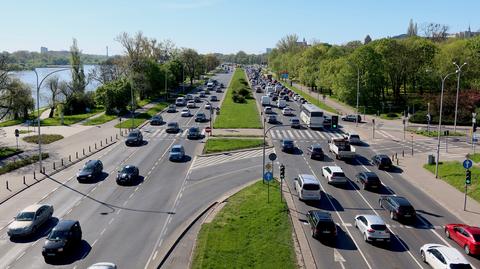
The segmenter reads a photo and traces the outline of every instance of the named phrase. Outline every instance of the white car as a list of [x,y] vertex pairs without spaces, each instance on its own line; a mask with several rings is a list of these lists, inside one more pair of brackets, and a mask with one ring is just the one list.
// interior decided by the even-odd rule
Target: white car
[[267,114],[273,114],[273,110],[272,107],[268,106],[264,108],[264,113]]
[[181,117],[190,117],[191,115],[191,113],[189,109],[187,108],[183,108],[181,112]]
[[34,233],[45,223],[52,217],[53,213],[53,206],[49,205],[41,204],[36,204],[29,206],[18,213],[14,220],[8,227],[7,234],[12,237],[19,236],[27,236]]
[[423,262],[429,264],[432,268],[436,269],[453,268],[459,268],[466,269],[473,268],[467,260],[457,249],[438,244],[424,244],[420,249],[420,254]]
[[293,109],[292,109],[288,107],[287,107],[282,110],[282,114],[285,116],[292,116],[293,114]]
[[390,242],[391,234],[386,225],[384,221],[377,215],[356,215],[355,218],[355,227],[359,230],[363,237],[366,242],[370,241],[385,242]]
[[361,144],[361,140],[359,135],[355,133],[347,133],[346,132],[345,137],[350,143],[351,144]]
[[196,106],[195,101],[193,100],[191,100],[187,102],[187,108],[195,108]]
[[326,178],[328,183],[329,184],[346,184],[348,180],[343,171],[339,166],[323,166],[322,169],[322,176]]
[[207,110],[211,110],[211,105],[208,103],[205,104],[205,109]]
[[117,269],[117,267],[114,263],[106,262],[99,262],[101,263],[96,263],[88,267],[87,269]]

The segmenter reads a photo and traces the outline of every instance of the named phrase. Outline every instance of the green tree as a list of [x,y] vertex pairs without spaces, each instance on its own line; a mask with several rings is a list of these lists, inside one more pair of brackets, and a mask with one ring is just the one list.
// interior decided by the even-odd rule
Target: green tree
[[131,92],[131,87],[130,83],[127,79],[123,78],[118,80],[108,82],[105,84],[98,87],[95,93],[95,100],[97,104],[105,107],[106,114],[114,115],[120,112],[126,111],[127,106],[130,102],[131,98],[130,96]]
[[200,56],[194,49],[186,48],[184,49],[183,49],[180,55],[180,58],[184,66],[184,70],[185,74],[189,77],[190,81],[190,85],[193,85],[193,80],[195,79],[196,71],[198,71],[198,67],[201,63],[200,64],[201,58]]

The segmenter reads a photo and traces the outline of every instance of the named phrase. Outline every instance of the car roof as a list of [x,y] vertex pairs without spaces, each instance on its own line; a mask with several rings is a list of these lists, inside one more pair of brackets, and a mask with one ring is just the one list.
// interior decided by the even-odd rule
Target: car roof
[[135,168],[135,166],[133,165],[126,165],[122,168],[128,168],[126,169],[131,168]]
[[112,263],[108,262],[99,262],[101,263],[96,263],[87,268],[88,269],[107,269],[116,268],[116,265]]
[[342,167],[336,166],[325,166],[327,167],[333,172],[342,172],[344,171],[340,168]]
[[470,226],[464,226],[463,228],[469,232],[473,234],[480,234],[480,227]]
[[463,255],[456,248],[444,246],[444,245],[437,244],[433,244],[428,248],[431,249],[436,249],[440,252],[441,252],[444,257],[450,262],[460,263],[469,264],[469,263]]
[[74,225],[77,221],[73,220],[60,220],[57,224],[53,229],[56,230],[66,230],[70,229],[70,227]]
[[314,148],[321,148],[321,144],[317,143],[316,144],[312,144],[311,147]]
[[183,146],[179,144],[175,144],[177,145],[173,145],[172,148],[183,148]]
[[392,198],[391,199],[396,201],[400,206],[411,206],[411,204],[406,198],[399,196],[391,195],[393,196],[388,196]]
[[319,185],[319,183],[317,179],[314,175],[306,174],[299,174],[299,177],[303,178],[303,181],[304,183],[313,184]]
[[367,220],[370,225],[385,225],[385,223],[382,219],[382,218],[377,215],[359,215],[357,216],[362,216]]
[[311,210],[309,211],[308,211],[311,215],[316,217],[319,220],[329,220],[333,221],[333,220],[330,213],[325,211],[319,210]]
[[45,205],[42,204],[35,204],[31,205],[23,209],[21,212],[35,212],[41,207]]
[[379,155],[374,155],[381,158],[389,158],[387,155],[383,154],[377,154]]
[[364,174],[365,176],[369,178],[374,177],[378,178],[377,174],[373,172],[360,172],[360,174]]
[[98,160],[89,160],[84,164],[87,165],[92,165],[100,161]]

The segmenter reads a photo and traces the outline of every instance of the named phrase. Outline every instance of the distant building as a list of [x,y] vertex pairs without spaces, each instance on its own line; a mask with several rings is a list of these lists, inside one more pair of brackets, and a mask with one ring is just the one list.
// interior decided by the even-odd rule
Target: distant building
[[266,48],[266,52],[267,54],[271,52],[272,50],[272,48]]
[[309,46],[306,41],[304,37],[303,39],[304,40],[300,42],[296,42],[297,44],[298,45],[302,47],[308,47]]
[[40,53],[47,53],[48,52],[48,48],[47,47],[43,47],[43,45],[40,49]]
[[470,26],[469,26],[467,31],[460,32],[453,35],[452,37],[463,38],[469,38],[474,37],[480,35],[480,32],[472,32]]

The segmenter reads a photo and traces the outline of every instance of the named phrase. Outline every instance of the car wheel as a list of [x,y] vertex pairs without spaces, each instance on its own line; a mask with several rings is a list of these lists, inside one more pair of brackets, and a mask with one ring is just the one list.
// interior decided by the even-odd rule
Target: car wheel
[[445,229],[445,233],[446,237],[450,239],[451,237],[450,238],[450,234],[448,230],[449,229]]
[[365,232],[363,238],[364,236],[364,241],[367,242],[368,242],[368,238],[366,233]]
[[468,245],[465,245],[464,248],[465,254],[470,255],[470,250]]
[[395,215],[393,211],[391,211],[390,214],[390,218],[393,220],[395,220]]
[[427,263],[424,251],[422,250],[420,254],[421,254],[421,258],[424,263]]

